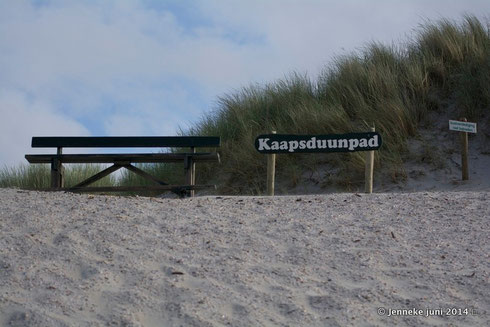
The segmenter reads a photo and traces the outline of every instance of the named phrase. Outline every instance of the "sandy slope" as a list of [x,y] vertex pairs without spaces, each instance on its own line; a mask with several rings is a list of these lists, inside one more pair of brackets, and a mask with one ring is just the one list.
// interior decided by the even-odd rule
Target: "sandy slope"
[[[351,326],[488,326],[490,320],[489,243],[490,192],[462,192],[375,194],[369,195],[344,194],[266,198],[256,197],[208,197],[180,200],[42,193],[3,189],[0,194],[0,325],[5,326]],[[381,307],[386,309],[469,308],[460,316],[381,316],[376,311]]]

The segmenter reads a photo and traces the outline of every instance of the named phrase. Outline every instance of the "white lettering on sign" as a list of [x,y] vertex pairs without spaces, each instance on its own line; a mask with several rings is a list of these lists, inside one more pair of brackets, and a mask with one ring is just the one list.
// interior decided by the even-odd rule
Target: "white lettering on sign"
[[345,149],[349,151],[356,151],[372,148],[378,148],[380,145],[378,134],[376,134],[369,138],[329,139],[318,139],[314,136],[307,140],[270,141],[270,138],[258,138],[258,151],[269,150],[285,150],[293,154],[297,150],[336,149]]
[[476,123],[460,121],[453,120],[449,120],[449,130],[456,131],[472,133],[477,133],[477,125]]
[[272,148],[267,144],[268,143],[266,142],[270,140],[269,138],[264,138],[266,139],[259,139],[259,150],[269,150]]

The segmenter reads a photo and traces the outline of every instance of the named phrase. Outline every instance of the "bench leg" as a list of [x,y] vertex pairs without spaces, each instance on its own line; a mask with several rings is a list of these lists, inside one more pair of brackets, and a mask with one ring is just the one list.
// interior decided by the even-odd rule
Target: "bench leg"
[[51,167],[51,187],[54,188],[63,188],[64,186],[64,168],[61,161],[56,158],[52,160]]
[[[195,163],[192,159],[192,157],[186,156],[184,164],[185,168],[186,180],[187,185],[195,185],[195,175],[196,177],[195,168]],[[190,197],[194,197],[195,193],[195,191],[193,190],[189,190],[188,193]],[[191,149],[191,153],[195,153],[195,149],[193,146]]]
[[[189,167],[185,169],[186,171],[186,181],[187,185],[195,185],[195,164],[189,157]],[[189,190],[188,193],[190,197],[193,197],[195,192],[193,191],[195,190]]]

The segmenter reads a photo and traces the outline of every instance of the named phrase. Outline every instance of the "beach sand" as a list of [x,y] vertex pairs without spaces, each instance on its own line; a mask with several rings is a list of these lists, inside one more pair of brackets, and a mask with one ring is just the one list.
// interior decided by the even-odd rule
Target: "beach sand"
[[167,199],[47,193],[0,188],[0,326],[490,326],[489,242],[490,191],[352,194],[264,197],[198,197],[190,199]]

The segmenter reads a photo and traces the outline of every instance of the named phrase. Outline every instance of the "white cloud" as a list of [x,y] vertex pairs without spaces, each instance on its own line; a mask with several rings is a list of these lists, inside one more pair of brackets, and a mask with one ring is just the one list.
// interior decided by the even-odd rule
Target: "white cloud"
[[25,95],[17,92],[4,92],[0,91],[0,105],[2,116],[0,123],[0,164],[12,165],[20,162],[24,162],[24,155],[28,153],[38,153],[47,150],[35,149],[31,149],[31,136],[50,136],[55,135],[78,136],[90,135],[88,130],[83,126],[69,117],[57,112],[47,104],[39,102],[35,102],[29,101]]
[[265,52],[270,56],[274,56],[273,61],[266,58],[257,62],[257,67],[262,70],[273,71],[277,74],[279,69],[285,72],[292,70],[307,71],[314,76],[332,56],[357,49],[374,40],[388,43],[403,39],[426,18],[433,19],[444,17],[460,19],[464,13],[487,13],[490,8],[487,0],[471,0],[463,2],[456,0],[375,0],[312,0],[308,1],[292,0],[250,0],[246,1],[234,0],[228,1],[210,0],[200,2],[202,10],[212,17],[218,25],[231,26],[250,33],[263,35],[267,41]]

